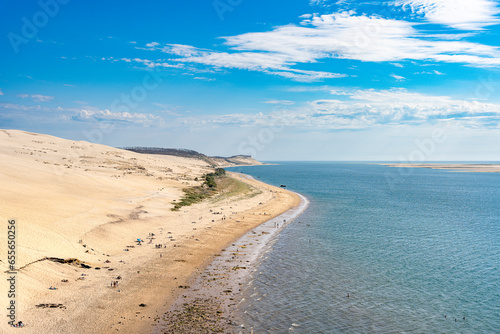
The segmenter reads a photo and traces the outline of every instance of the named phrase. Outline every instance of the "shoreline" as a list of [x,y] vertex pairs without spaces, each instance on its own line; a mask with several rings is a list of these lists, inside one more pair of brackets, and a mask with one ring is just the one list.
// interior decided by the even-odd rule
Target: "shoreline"
[[[237,297],[248,282],[253,272],[258,269],[259,261],[267,247],[280,232],[297,218],[309,205],[307,198],[300,194],[293,192],[299,198],[299,202],[284,212],[263,222],[232,242],[212,259],[211,263],[199,274],[190,280],[190,284],[184,291],[170,306],[168,311],[164,313],[163,318],[155,327],[151,334],[174,333],[192,333],[176,326],[175,322],[189,321],[192,315],[187,311],[191,308],[207,308],[202,311],[208,313],[215,311],[216,316],[202,316],[198,314],[197,325],[210,326],[226,333],[236,331],[235,318],[237,314],[236,306],[244,300]],[[251,176],[238,173],[239,177],[255,180]]]
[[494,173],[500,173],[500,164],[481,164],[473,163],[469,164],[463,163],[452,164],[446,163],[414,163],[416,164],[408,163],[383,163],[379,165],[396,168],[423,168],[441,170],[447,170],[455,172],[471,172]]

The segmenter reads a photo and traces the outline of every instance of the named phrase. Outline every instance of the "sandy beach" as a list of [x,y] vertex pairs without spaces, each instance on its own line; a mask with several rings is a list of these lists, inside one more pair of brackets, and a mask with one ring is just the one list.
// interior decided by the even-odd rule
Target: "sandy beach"
[[240,294],[250,283],[251,275],[257,271],[259,262],[266,256],[266,252],[272,245],[280,231],[291,223],[307,208],[309,201],[299,193],[300,203],[280,215],[261,224],[247,233],[217,254],[211,264],[187,286],[183,287],[184,291],[172,304],[169,309],[159,320],[155,327],[154,334],[171,333],[210,333],[214,332],[229,333],[252,332],[243,324],[239,323],[239,316],[236,306],[245,299]]
[[[177,297],[197,278],[216,256],[250,230],[300,204],[299,197],[293,193],[232,172],[223,180],[216,195],[199,203],[172,212],[173,204],[185,194],[182,189],[202,184],[199,178],[214,170],[205,161],[178,157],[140,154],[100,145],[13,130],[0,130],[1,231],[6,239],[8,220],[16,220],[16,321],[23,321],[25,333],[139,333],[152,331]],[[1,291],[8,291],[7,247],[0,247]],[[19,330],[9,327],[5,316],[0,326],[2,334]],[[0,304],[7,307],[9,300],[6,293],[1,293]]]
[[476,163],[467,164],[463,163],[459,164],[437,163],[414,164],[400,163],[395,164],[381,164],[389,167],[406,168],[421,168],[438,169],[454,171],[459,172],[491,172],[496,173],[500,172],[500,164],[474,164]]

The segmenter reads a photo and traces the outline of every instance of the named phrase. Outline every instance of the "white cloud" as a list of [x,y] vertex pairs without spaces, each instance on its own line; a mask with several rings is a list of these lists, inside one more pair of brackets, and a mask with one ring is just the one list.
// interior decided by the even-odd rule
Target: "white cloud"
[[0,96],[3,95],[4,95],[4,94],[0,88]]
[[157,113],[161,113],[166,114],[170,116],[173,116],[178,117],[183,116],[182,107],[176,106],[171,106],[159,103],[153,103],[151,104],[158,107],[162,109],[160,110],[154,111]]
[[[105,109],[104,110],[94,107],[86,105],[75,108],[58,107],[46,107],[42,105],[26,105],[10,103],[0,103],[0,116],[7,117],[21,121],[26,119],[35,120],[42,122],[55,122],[62,121],[69,122],[73,121],[84,122],[107,122],[116,125],[136,125],[150,127],[148,126],[162,127],[166,125],[165,121],[162,117],[149,113],[115,112]],[[74,101],[80,104],[87,104],[83,101]]]
[[396,5],[410,8],[413,12],[424,16],[429,21],[433,23],[445,25],[458,29],[465,30],[479,30],[489,25],[498,24],[499,21],[497,15],[499,11],[497,2],[492,0],[397,0]]
[[473,101],[455,100],[449,97],[423,94],[402,89],[380,90],[371,89],[361,90],[336,89],[330,93],[343,99],[322,99],[309,102],[306,106],[298,107],[292,110],[282,110],[265,114],[261,113],[253,114],[233,114],[206,118],[202,120],[192,118],[189,122],[215,126],[241,126],[246,127],[273,126],[281,126],[313,130],[338,130],[365,129],[384,126],[423,125],[441,122],[458,124],[463,127],[476,128],[483,127],[500,128],[500,105]]
[[[305,15],[299,25],[279,26],[268,32],[247,33],[222,38],[229,51],[219,51],[203,49],[188,45],[173,44],[161,45],[156,42],[148,43],[144,49],[164,52],[172,56],[163,63],[170,67],[175,63],[188,63],[208,66],[214,69],[237,69],[262,72],[267,74],[276,75],[298,81],[315,81],[323,79],[345,77],[345,74],[299,69],[300,64],[316,64],[327,59],[350,59],[368,62],[391,62],[395,66],[402,66],[394,62],[409,60],[415,60],[463,64],[480,67],[500,65],[500,51],[498,47],[464,41],[468,34],[438,34],[430,35],[416,29],[417,24],[401,20],[385,19],[378,16],[355,15],[352,11],[325,15]],[[141,61],[148,66],[157,66],[158,61]]]
[[152,42],[147,44],[146,43],[146,47],[153,48],[160,45],[160,44],[156,42]]
[[430,74],[441,75],[445,75],[445,74],[439,71],[435,70],[431,71],[428,71],[416,72],[413,74]]
[[103,110],[95,109],[82,109],[75,112],[73,116],[69,119],[83,121],[93,120],[102,121],[117,122],[134,123],[143,125],[147,126],[156,124],[163,123],[164,120],[160,117],[152,114],[136,113],[122,112],[113,112],[107,109]]
[[378,90],[368,89],[366,90],[338,91],[332,91],[332,95],[347,95],[351,101],[322,100],[310,102],[317,112],[330,113],[348,113],[351,115],[359,114],[374,120],[374,123],[397,122],[405,123],[410,122],[427,122],[433,119],[442,119],[483,118],[500,118],[500,105],[488,103],[482,103],[474,101],[455,100],[446,96],[437,96],[408,91],[404,89]]
[[426,36],[422,33],[414,29],[413,24],[405,21],[385,19],[375,16],[355,16],[351,13],[338,13],[327,15],[315,16],[311,19],[302,20],[301,27],[290,25],[278,27],[272,31],[260,33],[249,33],[226,38],[226,44],[239,51],[258,51],[285,55],[288,62],[310,63],[325,58],[343,58],[377,62],[382,61],[396,61],[408,59],[441,61],[450,62],[461,62],[484,65],[486,64],[499,65],[500,52],[498,48],[474,43],[452,40],[444,40],[438,36]]
[[17,104],[9,103],[0,103],[0,108],[8,110],[25,111],[50,111],[50,109],[48,108],[42,107],[39,105],[33,106],[29,106]]
[[[312,6],[326,6],[328,5],[330,1],[328,0],[310,0],[309,4]],[[308,15],[306,14],[307,15],[302,15],[304,16]]]
[[204,77],[195,77],[192,79],[199,80],[209,81],[213,81],[216,79]]
[[33,101],[38,102],[47,102],[55,98],[52,96],[48,96],[37,94],[30,95],[28,94],[19,94],[17,96],[23,99],[26,98],[31,98]]
[[286,100],[267,100],[269,101],[264,101],[261,103],[272,104],[277,104],[288,105],[292,105],[296,103],[294,101]]
[[293,92],[329,92],[336,89],[336,87],[326,85],[320,86],[315,85],[313,86],[294,86],[287,89],[286,90],[286,91]]
[[[176,62],[179,64],[173,65],[169,63],[166,67],[182,67],[184,63],[193,63],[211,66],[217,69],[226,68],[230,68],[263,72],[267,74],[280,76],[293,79],[294,80],[308,82],[326,78],[335,78],[344,77],[347,75],[320,71],[309,71],[290,68],[294,63],[287,61],[288,56],[276,53],[252,52],[239,52],[229,53],[197,48],[189,45],[169,44],[160,47],[158,42],[147,43],[147,50],[157,50],[179,57],[168,60],[171,62]],[[150,67],[159,66],[158,62],[144,61],[138,60]],[[201,71],[192,67],[191,70],[195,72]],[[130,62],[131,60],[123,58],[123,60]]]
[[[251,52],[241,52],[233,53],[210,51],[205,51],[194,49],[191,47],[184,49],[180,49],[177,46],[173,51],[175,55],[179,55],[184,57],[173,59],[180,62],[189,62],[213,66],[217,68],[231,68],[263,72],[267,74],[271,74],[293,79],[299,81],[314,81],[319,79],[344,77],[346,75],[319,71],[307,71],[289,68],[293,63],[288,61],[288,56],[277,53]],[[164,48],[163,51],[167,50],[170,53],[169,49]],[[183,51],[182,53],[179,53],[179,49]]]
[[36,94],[31,96],[32,99],[37,102],[46,102],[51,100],[55,98],[52,96],[47,96]]
[[389,75],[398,81],[403,81],[407,79],[405,77],[394,74]]
[[317,81],[323,79],[338,78],[347,77],[347,75],[345,74],[334,73],[321,71],[310,71],[294,69],[289,69],[286,71],[264,71],[264,73],[269,74],[275,75],[283,77],[292,79],[296,81],[303,82],[310,82]]
[[132,58],[121,58],[121,60],[126,62],[129,63],[136,62],[134,63],[139,63],[145,65],[149,68],[163,67],[164,68],[178,68],[183,66],[183,64],[175,63],[174,64],[165,62],[166,61],[159,60],[155,60],[155,61],[147,59],[136,58],[130,59]]

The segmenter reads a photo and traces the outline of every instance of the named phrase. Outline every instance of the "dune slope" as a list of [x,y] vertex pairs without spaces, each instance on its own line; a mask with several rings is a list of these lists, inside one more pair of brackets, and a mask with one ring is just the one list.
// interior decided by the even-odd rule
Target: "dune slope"
[[[25,323],[24,331],[30,333],[107,333],[116,331],[128,333],[143,332],[180,292],[178,286],[187,284],[226,245],[264,221],[285,211],[299,202],[295,194],[235,175],[222,181],[218,194],[197,204],[172,211],[173,203],[184,195],[182,188],[202,185],[201,176],[214,170],[205,161],[172,156],[140,154],[100,145],[14,130],[0,130],[0,216],[4,239],[9,218],[16,220],[17,262],[17,319]],[[7,248],[0,242],[1,291],[7,291]],[[1,332],[12,332],[4,319],[0,325]],[[2,293],[0,299],[1,306],[8,305],[7,295]],[[118,281],[117,287],[112,286],[112,281]]]

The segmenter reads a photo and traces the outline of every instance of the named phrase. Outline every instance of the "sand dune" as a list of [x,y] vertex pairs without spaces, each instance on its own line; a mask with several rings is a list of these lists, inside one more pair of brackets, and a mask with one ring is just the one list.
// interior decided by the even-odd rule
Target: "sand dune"
[[[17,228],[17,268],[21,268],[17,276],[17,319],[27,324],[22,331],[30,333],[107,333],[116,331],[128,333],[142,332],[152,324],[155,318],[179,292],[178,286],[185,284],[230,242],[264,221],[285,211],[299,202],[297,196],[289,192],[252,180],[235,176],[227,184],[227,189],[214,197],[176,212],[171,210],[173,201],[183,197],[183,188],[201,184],[196,178],[212,170],[205,161],[171,156],[145,155],[90,143],[73,141],[15,130],[0,130],[0,191],[2,238],[6,239],[8,219],[15,219]],[[0,247],[1,291],[7,291],[7,247]],[[3,320],[0,326],[2,332],[14,331]],[[7,293],[2,293],[0,299],[2,307],[8,305]],[[46,258],[78,259],[62,263]],[[110,287],[113,280],[119,281],[117,288]],[[138,246],[137,238],[147,241]],[[162,248],[155,248],[154,244],[163,244]],[[55,286],[58,290],[49,290],[49,286]],[[92,268],[83,268],[81,263]]]

